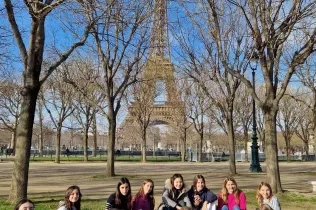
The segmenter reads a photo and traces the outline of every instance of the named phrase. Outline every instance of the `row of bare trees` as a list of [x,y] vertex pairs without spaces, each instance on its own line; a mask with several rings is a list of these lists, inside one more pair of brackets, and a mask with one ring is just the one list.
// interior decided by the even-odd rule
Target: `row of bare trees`
[[[16,124],[11,126],[11,130],[17,129],[16,136],[16,152],[9,200],[13,201],[27,197],[28,176],[30,152],[36,107],[45,107],[59,135],[64,121],[71,114],[75,114],[84,128],[84,133],[87,139],[88,130],[91,125],[96,133],[95,115],[97,112],[108,119],[108,151],[106,176],[114,176],[114,152],[118,113],[127,98],[126,92],[132,84],[138,81],[140,73],[143,69],[149,44],[149,31],[153,6],[151,0],[128,1],[114,0],[106,1],[56,0],[34,1],[24,1],[24,6],[9,0],[5,0],[5,14],[1,14],[2,22],[11,28],[10,34],[16,41],[16,47],[19,51],[20,58],[17,62],[21,69],[22,84],[18,89],[19,107],[12,107]],[[209,119],[221,126],[228,137],[230,157],[229,167],[231,174],[236,174],[235,158],[235,131],[238,129],[234,123],[238,115],[233,112],[247,113],[244,120],[240,120],[242,126],[249,127],[249,112],[243,110],[246,105],[239,105],[235,103],[237,97],[244,95],[245,103],[249,102],[249,95],[245,95],[246,90],[255,100],[261,111],[264,122],[264,129],[265,143],[268,180],[274,192],[282,192],[277,153],[277,114],[283,119],[296,114],[281,112],[280,104],[294,73],[314,95],[314,61],[313,57],[307,62],[309,56],[315,51],[316,31],[313,15],[316,7],[314,2],[298,0],[292,2],[284,1],[276,1],[252,0],[243,2],[230,0],[223,1],[207,0],[193,1],[196,5],[192,8],[191,2],[179,0],[180,13],[175,24],[170,26],[176,46],[172,51],[176,57],[178,68],[184,76],[192,79],[182,96],[189,103],[195,103],[189,110],[181,109],[190,119],[200,136],[200,148],[204,137],[204,113],[209,113]],[[311,112],[313,117],[310,123],[303,121],[301,117],[294,120],[298,128],[309,125],[316,131],[316,98],[298,97],[290,97]],[[259,94],[250,82],[248,70],[253,57],[258,57],[260,74],[263,79],[263,93]],[[293,122],[288,125],[279,121],[279,126],[288,140],[293,134]],[[185,152],[187,123],[179,121],[180,138]],[[81,63],[74,60],[66,65],[66,60],[73,54],[88,58],[94,58],[92,62]],[[21,19],[27,16],[29,29],[23,28]],[[79,99],[74,103],[69,103],[75,95]],[[56,93],[61,101],[53,102]],[[306,129],[300,134],[305,140]],[[39,93],[46,90],[45,86],[49,87],[46,94]],[[43,119],[43,113],[39,112],[39,117]],[[5,26],[1,30],[8,33]],[[60,78],[67,83],[59,83]],[[39,96],[45,100],[38,101]],[[144,121],[144,127],[149,122]]]
[[[19,50],[23,68],[23,82],[20,93],[22,99],[18,126],[16,152],[9,200],[14,201],[27,196],[29,160],[36,103],[39,92],[44,83],[52,74],[79,47],[84,45],[87,40],[90,40],[84,52],[85,57],[88,53],[97,57],[98,77],[102,78],[101,82],[95,81],[95,85],[102,87],[107,106],[107,108],[101,110],[95,103],[82,107],[80,102],[78,108],[85,112],[87,117],[84,122],[92,121],[93,111],[97,109],[107,116],[109,124],[109,148],[106,174],[110,176],[114,176],[114,149],[117,114],[121,106],[121,101],[128,86],[135,81],[138,73],[141,69],[140,63],[147,48],[148,31],[150,19],[151,1],[81,1],[48,0],[44,1],[24,1],[24,6],[18,7],[9,0],[4,0],[7,17],[6,24],[10,25]],[[30,17],[30,30],[25,32],[19,23],[20,12]],[[54,119],[55,126],[60,129],[60,124],[72,110],[65,105],[61,110],[59,119]],[[89,92],[81,95],[86,99],[91,96]],[[52,37],[46,42],[46,34]],[[80,87],[76,85],[77,91],[83,91]]]
[[[210,91],[212,86],[208,84],[215,82],[222,93],[223,103],[219,106],[227,126],[230,147],[229,152],[234,154],[234,136],[233,119],[234,101],[236,97],[236,92],[241,83],[244,84],[262,110],[265,124],[265,140],[267,171],[268,181],[271,185],[274,192],[282,192],[279,168],[277,156],[277,116],[280,102],[294,73],[307,59],[315,50],[315,42],[316,30],[313,17],[316,7],[315,2],[299,0],[290,2],[282,1],[253,1],[239,1],[229,0],[225,1],[205,0],[194,1],[196,5],[192,7],[191,2],[180,1],[188,18],[187,21],[193,24],[183,24],[179,16],[177,24],[180,28],[174,29],[180,48],[179,55],[186,67],[189,76],[198,82],[204,90],[206,94],[211,96]],[[258,68],[263,78],[265,94],[260,98],[252,84],[246,71],[253,57],[257,57],[259,64]],[[236,174],[233,157],[230,159],[230,174]]]

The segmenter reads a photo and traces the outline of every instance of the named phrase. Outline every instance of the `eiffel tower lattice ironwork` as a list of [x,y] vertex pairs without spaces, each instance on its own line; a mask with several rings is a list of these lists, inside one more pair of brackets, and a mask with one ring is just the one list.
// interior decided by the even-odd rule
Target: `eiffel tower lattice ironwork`
[[[166,0],[155,0],[154,9],[153,25],[151,34],[149,55],[147,60],[142,78],[143,81],[146,81],[146,87],[151,90],[147,92],[146,96],[152,99],[150,118],[151,124],[167,124],[171,126],[177,126],[177,122],[184,120],[184,105],[180,98],[176,85],[174,73],[174,67],[170,60],[170,50],[168,36],[168,21]],[[166,100],[164,104],[154,104],[154,96],[156,85],[160,81],[164,83],[166,97],[165,95]],[[127,124],[135,122],[135,109],[137,109],[139,102],[134,102],[129,107],[127,116],[125,120]],[[141,89],[145,87],[145,85],[140,85]],[[139,91],[143,93],[147,91]]]

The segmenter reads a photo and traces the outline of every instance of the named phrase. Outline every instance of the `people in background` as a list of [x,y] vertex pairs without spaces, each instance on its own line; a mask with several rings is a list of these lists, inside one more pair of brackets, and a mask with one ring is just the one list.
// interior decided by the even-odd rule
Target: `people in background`
[[244,193],[239,189],[235,180],[233,177],[227,177],[224,181],[221,192],[219,193],[218,198],[218,210],[246,210],[246,197]]
[[152,180],[151,179],[147,179],[145,180],[144,180],[137,194],[132,198],[131,207],[132,210],[140,210],[138,209],[147,210],[154,210],[155,205],[154,192],[154,184]]
[[117,187],[116,192],[110,195],[106,203],[106,205],[105,210],[117,209],[124,210],[130,210],[131,208],[131,197],[132,199],[131,192],[131,186],[129,181],[126,177],[122,177],[124,178],[121,178],[117,185]]

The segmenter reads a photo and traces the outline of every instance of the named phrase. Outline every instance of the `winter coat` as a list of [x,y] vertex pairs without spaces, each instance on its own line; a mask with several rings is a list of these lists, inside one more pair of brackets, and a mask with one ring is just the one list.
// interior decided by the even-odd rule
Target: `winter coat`
[[192,206],[185,187],[184,185],[178,196],[176,196],[173,190],[172,191],[173,187],[170,179],[167,179],[165,183],[166,190],[163,192],[162,199],[162,203],[158,208],[158,210],[162,210],[166,207],[169,207],[174,208],[178,205],[179,206],[186,207],[191,210]]
[[116,193],[114,193],[110,195],[106,203],[106,205],[105,209],[116,209],[125,210],[129,210],[128,205],[129,201],[128,201],[126,196],[122,196],[120,197],[121,203],[122,204],[117,204],[115,203],[115,199]]
[[197,206],[194,206],[194,199],[195,193],[195,188],[192,186],[190,190],[188,192],[188,196],[192,205],[194,208],[195,209],[202,209],[203,204],[206,200],[208,203],[212,203],[217,200],[217,196],[207,188],[204,187],[201,191],[198,192],[201,200],[200,204]]
[[[66,205],[64,201],[60,201],[58,207],[58,209],[56,210],[68,210],[66,207]],[[72,206],[71,205],[71,210],[77,210],[76,207]]]
[[277,198],[278,197],[272,196],[273,197],[269,200],[265,200],[264,198],[263,203],[264,204],[269,205],[271,209],[272,208],[274,210],[281,210],[280,204]]

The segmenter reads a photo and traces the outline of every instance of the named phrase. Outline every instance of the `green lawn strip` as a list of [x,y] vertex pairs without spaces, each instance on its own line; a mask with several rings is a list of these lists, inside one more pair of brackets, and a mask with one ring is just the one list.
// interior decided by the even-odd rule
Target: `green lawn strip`
[[[315,194],[305,194],[307,195],[296,193],[290,192],[286,192],[284,193],[279,193],[275,195],[279,200],[281,205],[281,208],[285,210],[290,209],[310,210],[314,210],[315,208],[316,198]],[[247,200],[247,209],[254,209],[258,207],[257,202],[256,195],[256,191],[245,191]]]
[[[35,209],[38,210],[56,210],[59,202],[59,200],[49,199],[51,200],[38,200],[34,199],[33,202],[35,202]],[[89,200],[83,199],[82,202],[81,209],[84,210],[104,210],[105,206],[105,204],[104,199],[100,200]],[[12,205],[5,201],[1,200],[0,201],[0,210],[9,210],[14,208],[14,205]]]
[[[297,193],[287,192],[285,193],[276,195],[280,201],[282,209],[287,210],[293,210],[298,208],[304,210],[312,210],[315,208],[316,198],[315,194],[305,194],[307,195]],[[36,210],[53,210],[57,207],[59,200],[55,198],[53,199],[46,199],[40,198],[42,199],[34,199],[36,206]],[[104,199],[93,200],[91,199],[82,199],[82,210],[103,210],[105,206]],[[245,191],[247,199],[247,209],[253,209],[257,208],[256,191]],[[13,205],[11,205],[4,200],[0,200],[0,210],[6,210],[13,209]],[[159,198],[160,196],[156,194],[156,206],[158,206],[161,201]],[[62,199],[62,196],[59,197]]]
[[[181,161],[181,157],[179,156],[151,156],[147,156],[146,159],[149,162],[172,162]],[[125,156],[121,155],[119,156],[115,156],[115,160],[117,161],[121,161],[140,162],[141,160],[141,156],[137,156],[131,155]],[[42,157],[32,155],[30,156],[30,160],[31,162],[50,161],[55,161],[55,155],[46,155]],[[71,155],[67,157],[66,155],[61,155],[60,157],[60,161],[84,161],[84,157],[81,155]],[[105,161],[107,160],[107,156],[103,155],[91,156],[91,155],[87,157],[89,161]],[[15,161],[13,160],[15,159],[10,156],[6,156],[8,157],[3,156],[1,161]],[[228,157],[224,157],[221,161],[228,161]],[[297,160],[295,161],[290,161],[293,162],[308,162],[306,161]],[[285,162],[287,161],[279,160],[279,162]],[[313,175],[315,175],[315,172],[313,172]]]
[[[181,161],[181,158],[179,157],[158,156],[155,157],[150,156],[145,159],[149,162],[168,162]],[[122,161],[139,162],[141,161],[141,157],[139,156],[115,156],[115,160],[118,161]],[[51,161],[55,161],[55,157],[53,156],[46,156],[42,157],[36,156],[35,157],[31,156],[30,161],[32,162]],[[85,157],[81,156],[68,156],[70,157],[64,156],[60,156],[60,161],[83,161]],[[106,161],[108,157],[104,156],[89,156],[88,159],[90,161]],[[5,160],[7,160],[10,161],[14,159],[9,158]]]

